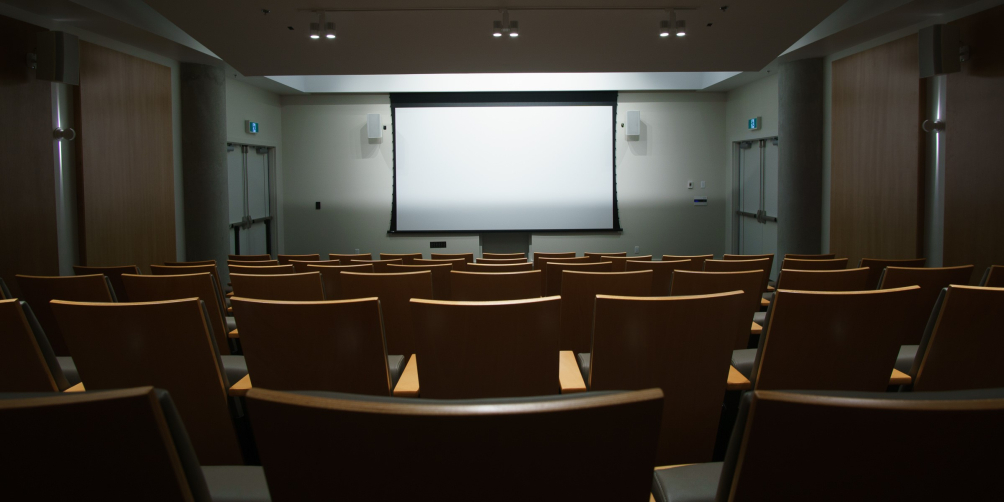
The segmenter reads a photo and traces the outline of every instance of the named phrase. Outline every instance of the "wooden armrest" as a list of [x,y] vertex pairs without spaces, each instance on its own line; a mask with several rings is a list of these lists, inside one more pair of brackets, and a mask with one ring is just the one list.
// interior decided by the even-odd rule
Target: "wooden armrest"
[[234,329],[228,333],[228,338],[234,339],[238,339],[239,337],[238,329]]
[[727,383],[727,390],[747,390],[751,389],[751,382],[734,367],[730,365],[729,373]]
[[250,379],[250,375],[245,375],[241,380],[236,383],[232,385],[228,391],[228,395],[232,397],[241,397],[247,394],[248,390],[252,388],[252,384]]
[[417,365],[417,355],[412,355],[405,367],[393,392],[394,397],[418,397],[420,392]]
[[68,388],[63,391],[64,393],[77,392],[83,392],[86,390],[82,382],[80,382]]
[[891,374],[889,385],[907,385],[912,383],[912,378],[908,375],[894,368]]
[[775,288],[772,286],[768,285],[767,287],[767,291],[770,292],[775,291]]
[[768,300],[761,298],[760,301],[760,306],[763,307],[768,307],[770,303]]
[[762,326],[755,322],[751,322],[751,334],[754,335],[760,335],[762,332]]
[[229,298],[234,296],[234,293],[232,292],[228,292],[227,294],[226,292],[226,297],[228,297]]
[[231,307],[227,307],[227,314],[228,314],[232,316],[233,312],[233,308]]
[[559,375],[560,389],[562,394],[577,393],[586,391],[586,387],[577,364],[575,356],[573,351],[559,351]]

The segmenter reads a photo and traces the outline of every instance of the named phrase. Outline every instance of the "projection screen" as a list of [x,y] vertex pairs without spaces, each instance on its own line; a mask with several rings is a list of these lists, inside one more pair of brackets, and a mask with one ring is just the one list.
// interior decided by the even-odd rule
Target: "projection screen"
[[619,230],[615,192],[614,138],[616,113],[616,93],[535,93],[473,94],[392,95],[392,104],[395,174],[391,232],[565,231]]

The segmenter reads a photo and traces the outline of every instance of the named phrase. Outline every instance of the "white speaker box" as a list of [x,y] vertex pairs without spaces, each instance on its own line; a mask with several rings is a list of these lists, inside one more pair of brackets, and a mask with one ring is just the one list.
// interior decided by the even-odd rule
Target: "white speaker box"
[[368,139],[375,139],[382,138],[382,130],[380,118],[380,114],[367,114],[367,123]]
[[640,124],[640,111],[627,111],[627,115],[626,134],[629,136],[639,136],[641,132]]

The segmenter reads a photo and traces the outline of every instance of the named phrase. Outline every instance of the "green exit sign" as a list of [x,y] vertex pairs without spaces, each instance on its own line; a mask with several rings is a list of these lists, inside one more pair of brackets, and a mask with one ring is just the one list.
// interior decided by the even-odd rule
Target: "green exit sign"
[[748,124],[748,129],[752,131],[759,130],[761,129],[762,121],[761,117],[757,117],[749,119]]
[[257,134],[259,131],[259,123],[248,120],[246,122],[246,132],[250,134]]

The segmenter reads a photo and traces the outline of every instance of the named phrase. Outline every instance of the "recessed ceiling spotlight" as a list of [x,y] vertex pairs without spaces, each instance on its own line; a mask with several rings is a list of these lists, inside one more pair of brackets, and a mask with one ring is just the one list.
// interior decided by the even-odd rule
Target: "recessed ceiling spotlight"
[[682,37],[686,36],[686,22],[683,20],[678,20],[676,26],[676,37]]
[[502,22],[500,21],[494,21],[493,24],[493,36],[499,39],[502,35]]
[[518,21],[511,21],[509,27],[509,35],[512,39],[519,36],[519,32]]
[[325,37],[328,39],[336,39],[335,27],[335,23],[330,21],[325,23]]
[[320,37],[319,31],[320,27],[319,23],[315,22],[311,22],[309,26],[309,38],[314,39],[319,39]]

